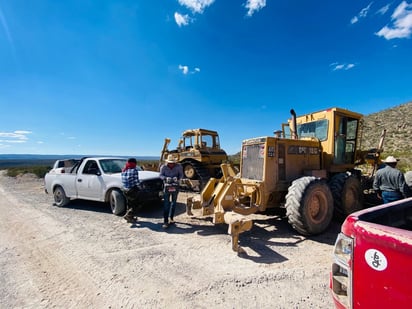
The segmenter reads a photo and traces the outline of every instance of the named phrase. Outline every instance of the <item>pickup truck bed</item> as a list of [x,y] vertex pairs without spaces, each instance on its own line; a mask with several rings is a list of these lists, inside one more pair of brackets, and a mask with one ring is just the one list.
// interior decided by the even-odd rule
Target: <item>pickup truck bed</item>
[[342,226],[335,245],[333,262],[330,279],[330,286],[335,304],[337,308],[410,308],[412,301],[412,269],[411,265],[412,259],[412,197],[391,203],[382,205],[356,212],[348,216]]

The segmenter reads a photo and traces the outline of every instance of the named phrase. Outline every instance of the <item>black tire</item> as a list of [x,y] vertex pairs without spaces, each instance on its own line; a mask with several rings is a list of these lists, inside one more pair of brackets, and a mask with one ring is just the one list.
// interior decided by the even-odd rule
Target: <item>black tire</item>
[[344,219],[348,215],[354,212],[363,208],[363,195],[361,183],[357,177],[353,175],[346,173],[341,173],[334,176],[331,180],[329,184],[332,194],[334,200],[334,204],[335,214],[339,219]]
[[285,206],[286,210],[286,215],[291,226],[298,232],[303,235],[315,235],[321,233],[327,229],[333,217],[333,201],[332,194],[328,186],[326,181],[315,177],[308,176],[300,178],[294,181],[290,187],[286,196],[286,202]]
[[110,194],[109,203],[113,214],[119,216],[125,214],[126,210],[126,201],[125,197],[121,191],[117,190],[112,190]]
[[67,197],[64,190],[61,186],[58,186],[54,188],[53,194],[54,200],[54,204],[59,207],[62,207],[67,205],[70,201],[69,197],[68,199]]

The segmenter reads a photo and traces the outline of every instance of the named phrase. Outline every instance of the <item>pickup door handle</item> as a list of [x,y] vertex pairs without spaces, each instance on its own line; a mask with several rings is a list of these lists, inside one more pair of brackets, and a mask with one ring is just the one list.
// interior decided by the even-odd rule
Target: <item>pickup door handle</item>
[[82,182],[82,179],[79,179],[76,181],[81,182]]

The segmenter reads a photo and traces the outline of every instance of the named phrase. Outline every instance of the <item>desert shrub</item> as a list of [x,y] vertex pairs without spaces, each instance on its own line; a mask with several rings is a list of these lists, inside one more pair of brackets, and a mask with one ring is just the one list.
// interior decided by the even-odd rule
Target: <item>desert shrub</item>
[[20,166],[18,167],[12,167],[7,169],[7,176],[11,177],[15,177],[22,174],[26,174],[29,173],[34,174],[39,178],[43,178],[44,176],[51,168],[50,166]]

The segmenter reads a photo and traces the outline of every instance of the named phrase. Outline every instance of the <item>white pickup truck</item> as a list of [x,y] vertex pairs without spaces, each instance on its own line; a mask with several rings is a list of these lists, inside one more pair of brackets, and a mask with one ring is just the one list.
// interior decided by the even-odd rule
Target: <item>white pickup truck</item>
[[[109,203],[113,214],[118,215],[122,215],[126,210],[126,200],[122,192],[121,171],[127,161],[127,158],[117,157],[90,157],[79,160],[68,172],[58,173],[52,171],[46,174],[44,179],[45,185],[45,192],[54,196],[54,204],[61,207],[67,205],[72,199],[80,199],[104,202]],[[159,176],[159,172],[145,171],[138,167],[139,171],[139,178],[143,194],[141,201],[158,203],[162,197],[162,193],[163,183]]]

